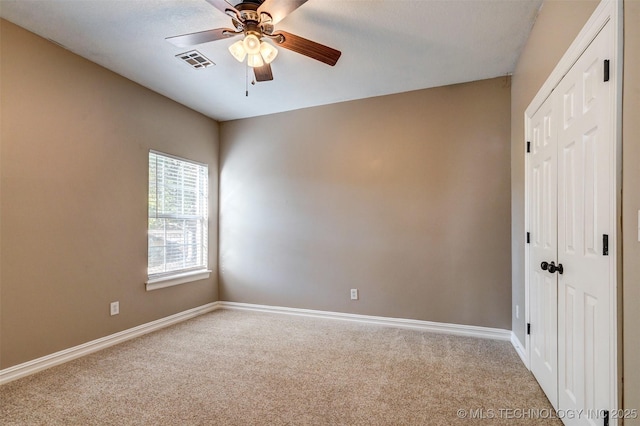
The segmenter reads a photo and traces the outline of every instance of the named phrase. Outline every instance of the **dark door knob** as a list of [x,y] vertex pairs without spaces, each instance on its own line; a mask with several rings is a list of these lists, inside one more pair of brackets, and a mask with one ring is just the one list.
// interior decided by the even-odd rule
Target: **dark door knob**
[[553,261],[548,265],[548,271],[551,273],[555,273],[556,271],[560,274],[563,274],[563,266],[562,264],[558,264],[557,267]]
[[541,264],[541,269],[546,271],[547,270],[549,266],[548,262],[544,261]]

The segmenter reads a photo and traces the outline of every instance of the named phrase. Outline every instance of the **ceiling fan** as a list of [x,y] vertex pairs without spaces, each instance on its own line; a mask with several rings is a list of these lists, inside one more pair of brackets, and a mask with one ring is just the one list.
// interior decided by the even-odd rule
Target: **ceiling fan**
[[293,51],[332,66],[336,64],[342,52],[335,49],[287,32],[275,30],[275,25],[308,0],[245,0],[234,6],[225,0],[205,0],[210,4],[231,17],[234,29],[226,28],[220,28],[165,38],[166,40],[179,47],[185,47],[243,35],[243,39],[233,44],[229,47],[230,52],[238,61],[243,62],[246,56],[248,66],[253,67],[256,81],[265,81],[274,80],[270,64],[277,55],[277,49],[271,44],[263,40],[269,40],[277,46]]

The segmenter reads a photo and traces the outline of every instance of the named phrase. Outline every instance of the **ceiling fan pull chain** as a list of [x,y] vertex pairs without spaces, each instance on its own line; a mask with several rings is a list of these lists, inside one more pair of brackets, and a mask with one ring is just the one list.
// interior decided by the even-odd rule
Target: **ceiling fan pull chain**
[[249,69],[248,62],[247,65],[245,67],[245,96],[248,97],[248,79],[249,81],[248,72],[248,67]]

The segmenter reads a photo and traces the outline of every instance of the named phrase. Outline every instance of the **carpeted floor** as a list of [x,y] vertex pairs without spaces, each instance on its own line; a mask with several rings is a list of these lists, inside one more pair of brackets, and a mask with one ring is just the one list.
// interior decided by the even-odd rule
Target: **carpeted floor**
[[0,387],[0,425],[435,425],[562,424],[558,419],[547,419],[551,407],[535,380],[522,363],[509,342],[443,335],[334,320],[252,312],[220,310],[44,371]]

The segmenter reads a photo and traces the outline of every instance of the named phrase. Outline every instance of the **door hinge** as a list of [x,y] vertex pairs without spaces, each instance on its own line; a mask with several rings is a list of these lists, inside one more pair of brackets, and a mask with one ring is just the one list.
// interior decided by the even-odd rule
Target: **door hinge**
[[528,141],[526,143],[526,152],[529,153],[531,152],[531,143],[532,142]]
[[526,235],[526,243],[529,244],[530,244],[530,232],[527,232]]
[[604,426],[609,426],[609,410],[604,410],[603,413],[603,422]]
[[609,237],[607,234],[603,234],[603,254],[604,256],[608,256],[609,254]]
[[608,82],[610,79],[610,60],[604,60],[604,82]]
[[527,335],[530,335],[531,333],[531,324],[529,323],[527,323]]

